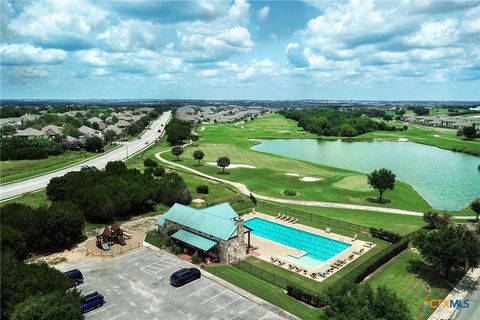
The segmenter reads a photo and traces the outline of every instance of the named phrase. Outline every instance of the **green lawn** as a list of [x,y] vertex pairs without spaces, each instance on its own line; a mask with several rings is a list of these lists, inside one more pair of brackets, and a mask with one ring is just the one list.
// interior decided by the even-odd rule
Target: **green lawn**
[[[280,204],[284,207],[301,210],[312,214],[335,219],[367,227],[382,228],[386,230],[404,235],[414,231],[424,226],[425,224],[422,217],[376,212],[357,210],[344,209],[326,208],[306,206],[296,205]],[[262,208],[257,208],[257,211],[273,215],[277,215],[277,212]],[[332,228],[331,225],[322,224],[314,222],[313,226],[322,229],[328,227]],[[304,218],[302,223],[310,225],[312,223]]]
[[10,203],[19,203],[31,206],[33,207],[48,206],[50,205],[51,201],[47,199],[46,193],[46,189],[42,189],[42,190],[34,192],[26,193],[22,195],[19,197],[8,200],[1,202],[0,203],[0,207]]
[[[467,140],[462,137],[458,137],[456,134],[457,130],[438,128],[426,127],[414,125],[408,125],[409,129],[405,132],[395,131],[396,132],[387,131],[377,131],[364,134],[353,139],[379,139],[398,140],[398,138],[406,138],[414,142],[434,146],[445,149],[452,150],[463,151],[480,156],[480,139],[471,140]],[[403,123],[397,123],[393,122],[391,123],[399,126],[403,126]]]
[[[440,278],[435,271],[429,269],[425,264],[423,258],[419,254],[406,250],[397,256],[385,265],[370,278],[365,282],[375,287],[381,285],[386,285],[395,290],[400,297],[402,297],[410,308],[414,319],[427,319],[434,310],[433,309],[423,310],[417,308],[419,300],[442,299],[446,297],[456,283],[456,280],[451,284]],[[417,273],[410,271],[412,267],[423,271]],[[427,290],[428,285],[431,291]]]
[[321,313],[320,309],[315,308],[308,306],[293,298],[287,295],[281,288],[254,276],[233,266],[214,266],[212,267],[207,267],[206,270],[211,273],[247,291],[303,319],[310,320],[316,320]]
[[[43,174],[69,166],[79,162],[84,161],[92,157],[101,155],[97,153],[83,151],[68,151],[63,154],[56,156],[51,156],[47,159],[29,160],[20,160],[0,161],[0,183],[8,183],[38,175]],[[105,148],[105,152],[107,152],[119,146],[108,146]]]
[[[360,173],[259,152],[248,149],[257,142],[250,138],[312,138],[316,137],[299,129],[294,121],[286,119],[279,115],[268,115],[242,125],[222,124],[203,125],[204,130],[200,130],[200,139],[196,147],[187,147],[178,162],[208,174],[230,180],[245,183],[254,193],[282,198],[289,198],[282,193],[286,189],[295,190],[298,194],[294,199],[305,200],[320,200],[334,202],[391,207],[422,211],[431,209],[428,204],[415,190],[405,183],[398,181],[393,191],[387,191],[385,196],[390,202],[381,205],[375,201],[378,195],[375,190],[368,188],[366,181],[366,175]],[[255,169],[245,168],[227,169],[228,175],[219,174],[220,170],[216,166],[208,165],[207,162],[215,162],[219,156],[228,156],[233,164],[245,164],[255,166]],[[201,166],[192,158],[192,152],[197,149],[201,149],[206,154]],[[291,172],[322,179],[314,182],[299,181],[299,177],[285,175]],[[171,160],[177,159],[170,153],[164,153],[164,158]]]

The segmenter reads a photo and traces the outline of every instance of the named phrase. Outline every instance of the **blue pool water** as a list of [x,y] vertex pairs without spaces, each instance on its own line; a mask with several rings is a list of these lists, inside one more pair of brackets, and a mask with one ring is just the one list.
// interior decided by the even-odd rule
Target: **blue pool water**
[[245,226],[251,229],[252,234],[293,248],[307,252],[307,254],[300,258],[290,257],[288,258],[290,261],[304,265],[308,267],[314,268],[350,247],[350,244],[345,243],[293,228],[266,220],[259,218],[253,218],[245,222]]

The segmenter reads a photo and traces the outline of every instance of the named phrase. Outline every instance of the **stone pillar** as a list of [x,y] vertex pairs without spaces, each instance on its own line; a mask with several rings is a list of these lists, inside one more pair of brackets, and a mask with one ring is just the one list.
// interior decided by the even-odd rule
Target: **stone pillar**
[[244,244],[245,241],[244,236],[245,230],[243,217],[239,216],[234,219],[234,220],[237,226],[237,236],[241,244]]

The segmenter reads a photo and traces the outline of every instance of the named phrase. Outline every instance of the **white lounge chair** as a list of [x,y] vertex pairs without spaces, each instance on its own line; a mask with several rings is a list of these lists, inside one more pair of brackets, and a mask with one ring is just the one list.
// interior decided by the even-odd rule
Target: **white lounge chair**
[[330,233],[331,231],[331,230],[328,226],[325,230],[325,232]]
[[298,222],[298,218],[295,218],[293,222],[292,220],[292,224],[296,224]]
[[356,233],[353,238],[350,240],[353,241],[357,240],[358,235]]
[[292,216],[287,222],[291,223],[292,222],[296,219]]
[[287,214],[284,220],[285,221],[289,220],[290,218]]
[[276,217],[276,219],[279,219],[281,215],[281,213],[278,213]]

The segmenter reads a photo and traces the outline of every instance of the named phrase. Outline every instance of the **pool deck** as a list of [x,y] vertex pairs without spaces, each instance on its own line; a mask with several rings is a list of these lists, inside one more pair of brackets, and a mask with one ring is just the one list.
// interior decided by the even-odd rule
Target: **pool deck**
[[[295,256],[299,254],[299,250],[255,235],[251,234],[251,246],[256,247],[252,255],[267,262],[272,263],[271,258],[279,259],[285,264],[273,263],[276,265],[313,279],[320,282],[358,258],[369,250],[375,247],[375,243],[370,247],[367,246],[367,242],[357,239],[352,242],[352,238],[323,230],[315,228],[298,223],[293,224],[262,213],[258,212],[246,214],[242,216],[245,221],[255,218],[259,218],[307,232],[327,238],[333,239],[351,245],[350,247],[325,262],[314,268],[291,262],[287,257],[287,254]],[[346,261],[342,266],[334,268],[325,278],[320,276],[314,277],[311,276],[312,273],[323,273],[332,268],[331,265],[338,260]],[[361,250],[364,253],[358,254]],[[348,258],[353,255],[352,259]],[[290,268],[295,266],[298,268]]]

